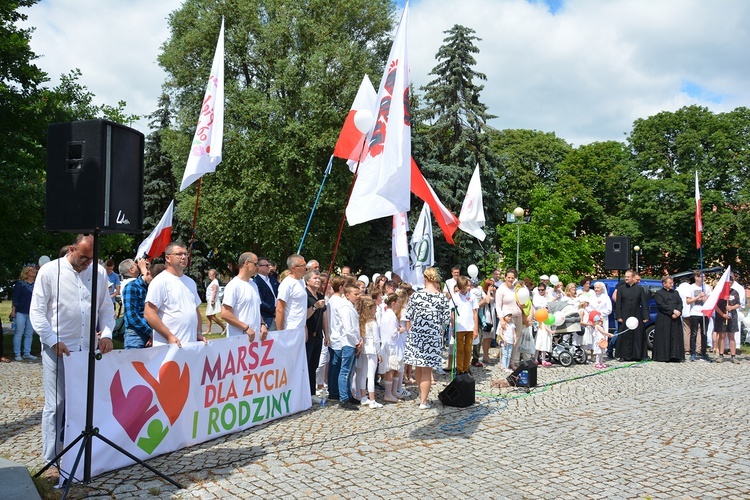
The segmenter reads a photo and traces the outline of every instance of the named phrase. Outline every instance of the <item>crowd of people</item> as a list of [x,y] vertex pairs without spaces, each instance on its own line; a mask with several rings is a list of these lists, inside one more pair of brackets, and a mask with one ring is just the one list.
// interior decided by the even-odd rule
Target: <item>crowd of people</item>
[[[185,274],[189,255],[184,244],[172,241],[165,250],[165,263],[151,266],[148,261],[127,259],[120,263],[118,277],[111,261],[97,268],[97,347],[103,354],[112,350],[117,306],[122,305],[125,349],[206,341],[213,322],[227,336],[248,336],[248,341],[265,340],[270,330],[304,331],[309,389],[312,404],[335,399],[343,410],[376,409],[412,396],[406,385],[415,385],[419,409],[430,409],[433,404],[429,397],[437,373],[465,374],[495,362],[508,374],[525,361],[551,367],[550,353],[558,331],[560,314],[574,317],[577,330],[566,332],[597,368],[606,368],[604,356],[640,361],[648,357],[644,325],[650,321],[648,292],[639,283],[639,276],[630,269],[610,296],[604,283],[587,279],[565,285],[555,276],[541,276],[537,282],[519,277],[515,269],[497,270],[485,280],[464,276],[456,265],[444,285],[438,269],[428,268],[423,272],[424,286],[418,290],[391,273],[356,278],[345,265],[336,276],[321,271],[319,263],[296,254],[287,257],[285,270],[277,276],[274,262],[248,251],[239,255],[236,274],[221,291],[218,272],[209,270],[205,332],[196,282]],[[60,433],[65,393],[60,358],[74,350],[89,349],[93,247],[92,236],[78,235],[71,245],[64,247],[59,258],[37,269],[26,265],[14,290],[12,316],[16,323],[13,344],[15,360],[36,359],[31,353],[31,331],[41,338],[45,397],[42,428],[45,460],[52,460],[61,449]],[[691,360],[707,359],[708,335],[713,329],[712,344],[722,362],[726,346],[734,363],[739,310],[744,307],[745,290],[733,281],[729,298],[718,302],[712,322],[702,309],[711,291],[698,272],[691,281],[676,288],[668,275],[653,296],[658,310],[652,352],[654,361],[683,361],[688,350]],[[615,325],[608,324],[611,313],[615,312]],[[376,388],[384,394],[378,402]]]

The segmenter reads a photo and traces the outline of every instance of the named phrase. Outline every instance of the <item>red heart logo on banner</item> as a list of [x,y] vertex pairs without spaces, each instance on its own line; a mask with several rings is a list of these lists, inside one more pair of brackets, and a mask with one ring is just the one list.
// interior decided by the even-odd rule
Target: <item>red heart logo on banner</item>
[[147,387],[142,385],[136,385],[125,395],[121,381],[120,371],[118,370],[115,374],[110,387],[110,393],[112,401],[113,415],[127,433],[131,440],[135,442],[140,431],[152,416],[158,412],[158,406],[152,405],[153,397],[152,391]]
[[190,385],[189,368],[186,364],[181,374],[179,365],[173,361],[168,361],[161,365],[159,372],[159,379],[157,380],[153,377],[142,362],[132,362],[133,366],[141,376],[153,389],[161,406],[172,425],[180,415],[188,397]]

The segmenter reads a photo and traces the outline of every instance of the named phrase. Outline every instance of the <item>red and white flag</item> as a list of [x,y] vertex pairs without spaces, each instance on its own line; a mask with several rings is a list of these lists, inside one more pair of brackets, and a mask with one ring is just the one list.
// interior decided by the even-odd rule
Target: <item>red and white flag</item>
[[180,188],[180,192],[206,173],[215,172],[217,165],[222,161],[223,128],[224,116],[224,21],[222,17],[221,29],[206,90],[200,112],[198,123]]
[[365,75],[361,83],[351,108],[347,116],[336,144],[333,153],[334,156],[356,162],[360,159],[360,155],[366,152],[367,148],[363,146],[366,134],[361,132],[355,125],[354,118],[357,111],[364,109],[370,111],[374,116],[377,105],[377,94],[368,76],[369,75]]
[[459,219],[446,208],[439,199],[434,191],[425,178],[412,158],[411,163],[411,191],[418,197],[428,204],[431,209],[437,223],[441,229],[446,240],[450,244],[455,244],[452,237],[460,223]]
[[165,250],[167,245],[171,242],[172,228],[172,222],[174,199],[168,207],[158,224],[148,237],[139,245],[135,259],[144,258],[150,260],[160,256]]
[[466,194],[459,217],[460,224],[458,228],[482,241],[487,237],[482,228],[486,223],[484,211],[479,169],[479,165],[477,165],[469,183]]
[[374,128],[368,134],[366,155],[360,164],[358,173],[346,211],[347,221],[352,225],[408,211],[410,207],[410,179],[411,135],[409,101],[409,76],[407,55],[408,7],[407,3],[395,35],[390,54],[386,63],[378,94]]
[[723,299],[725,300],[729,298],[731,287],[729,280],[731,273],[731,266],[727,266],[727,268],[704,304],[702,310],[703,315],[708,318],[712,316],[719,300]]
[[696,205],[695,218],[696,247],[696,248],[700,249],[702,245],[702,233],[703,231],[702,214],[700,192],[699,190],[698,173],[696,169],[695,176],[695,201]]

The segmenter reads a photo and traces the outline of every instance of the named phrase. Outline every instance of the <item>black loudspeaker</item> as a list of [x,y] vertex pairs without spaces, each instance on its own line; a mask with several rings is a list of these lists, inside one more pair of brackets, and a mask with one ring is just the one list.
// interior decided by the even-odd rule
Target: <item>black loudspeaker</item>
[[[537,364],[532,360],[521,361],[518,366],[506,379],[510,386],[519,387],[536,387],[537,383]],[[521,374],[525,369],[527,372],[527,380],[523,380]]]
[[464,408],[475,404],[475,380],[467,373],[464,374],[458,374],[444,390],[438,394],[438,398],[444,405]]
[[45,227],[50,231],[80,233],[88,233],[98,229],[103,233],[142,233],[144,213],[143,202],[144,135],[136,130],[104,120],[88,120],[77,122],[51,124],[48,128],[46,196],[46,208]]
[[605,261],[604,266],[606,270],[626,270],[630,268],[630,238],[627,236],[619,236],[615,237],[607,237],[605,245]]

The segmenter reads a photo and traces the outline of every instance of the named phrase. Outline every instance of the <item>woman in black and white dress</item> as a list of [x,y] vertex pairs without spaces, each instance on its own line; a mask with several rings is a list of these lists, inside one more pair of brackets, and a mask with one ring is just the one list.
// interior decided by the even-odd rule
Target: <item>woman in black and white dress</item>
[[448,324],[450,317],[449,302],[445,295],[440,292],[440,277],[436,269],[431,267],[424,271],[425,288],[412,294],[406,309],[405,318],[408,322],[408,334],[403,363],[415,366],[415,375],[420,393],[420,409],[427,409],[431,407],[427,400],[431,385],[432,369],[442,367],[442,339],[444,327]]

